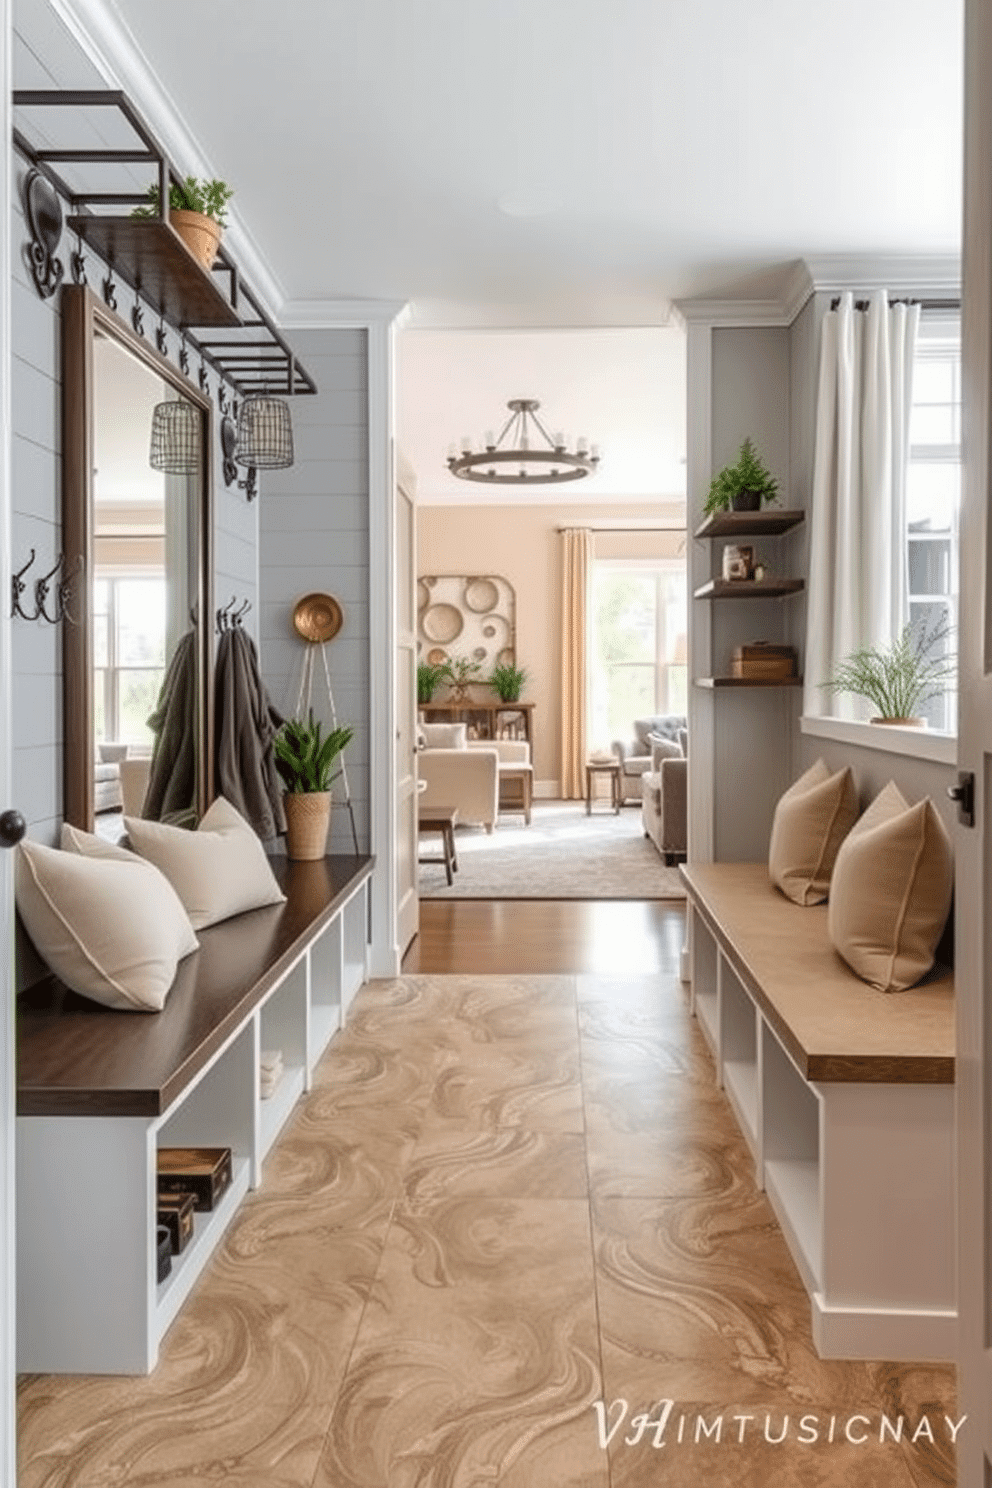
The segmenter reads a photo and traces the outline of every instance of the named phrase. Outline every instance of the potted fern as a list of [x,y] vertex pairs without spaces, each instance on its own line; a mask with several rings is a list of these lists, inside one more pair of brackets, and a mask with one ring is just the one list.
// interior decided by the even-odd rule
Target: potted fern
[[743,511],[758,511],[762,505],[778,500],[778,483],[761,459],[751,439],[747,436],[741,445],[736,463],[722,469],[712,481],[704,509],[706,515],[726,510]]
[[919,622],[907,624],[897,639],[889,645],[864,647],[852,652],[838,664],[832,677],[820,685],[832,693],[849,693],[867,698],[879,712],[869,721],[875,724],[926,727],[928,722],[918,714],[924,703],[948,690],[956,674],[956,660],[945,644],[952,630],[944,616],[930,628]]
[[[226,207],[234,191],[225,182],[215,179],[209,181],[190,176],[180,185],[173,181],[169,189],[169,221],[186,246],[205,270],[210,271],[217,254],[226,220]],[[155,183],[148,188],[149,206],[135,208],[131,215],[137,218],[157,218],[161,216],[159,185]]]
[[287,823],[287,854],[293,860],[313,860],[324,857],[330,824],[331,786],[339,771],[334,770],[335,762],[353,736],[353,728],[337,727],[324,735],[320,721],[315,719],[311,709],[306,721],[293,719],[284,723],[274,742],[276,768],[286,786],[284,801]]

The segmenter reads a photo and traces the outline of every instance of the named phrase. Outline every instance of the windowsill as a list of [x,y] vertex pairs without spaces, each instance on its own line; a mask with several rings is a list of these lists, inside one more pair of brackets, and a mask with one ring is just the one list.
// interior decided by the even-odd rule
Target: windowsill
[[946,732],[895,725],[875,725],[865,722],[804,715],[799,722],[803,734],[824,738],[878,751],[897,754],[953,766],[957,764],[957,736]]

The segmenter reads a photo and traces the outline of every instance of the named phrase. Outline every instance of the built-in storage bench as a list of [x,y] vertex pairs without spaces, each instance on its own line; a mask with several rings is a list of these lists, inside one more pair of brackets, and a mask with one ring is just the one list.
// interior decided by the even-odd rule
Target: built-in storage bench
[[811,1300],[813,1338],[821,1357],[948,1360],[955,1357],[954,1094],[954,1003],[952,973],[943,968],[916,989],[886,994],[870,988],[849,971],[829,943],[826,906],[800,907],[771,887],[766,864],[720,863],[682,867],[688,895],[693,1009],[715,1057],[717,1075],[754,1157],[757,1179],[774,1209]]
[[[373,858],[330,857],[314,862],[271,861],[287,897],[285,904],[248,912],[199,933],[200,950],[182,962],[162,1013],[111,1012],[68,991],[53,978],[24,993],[18,1000],[17,1241],[18,1369],[29,1372],[148,1373],[156,1363],[159,1345],[246,1193],[261,1182],[263,1160],[311,1077],[316,1064],[368,973],[369,884]],[[155,1217],[157,1146],[224,1146],[232,1148],[233,1180],[215,1210],[197,1214],[195,1234],[163,1283],[156,1282]],[[285,1074],[270,1099],[260,1099],[259,1053],[272,1047],[282,1050]]]

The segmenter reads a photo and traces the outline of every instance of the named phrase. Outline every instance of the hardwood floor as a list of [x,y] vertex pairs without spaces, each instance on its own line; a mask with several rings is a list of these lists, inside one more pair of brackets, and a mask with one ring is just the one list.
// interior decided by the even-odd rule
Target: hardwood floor
[[684,901],[486,900],[422,900],[420,907],[420,932],[408,948],[401,967],[405,974],[457,973],[472,974],[614,973],[639,974],[677,971],[684,938],[685,912]]

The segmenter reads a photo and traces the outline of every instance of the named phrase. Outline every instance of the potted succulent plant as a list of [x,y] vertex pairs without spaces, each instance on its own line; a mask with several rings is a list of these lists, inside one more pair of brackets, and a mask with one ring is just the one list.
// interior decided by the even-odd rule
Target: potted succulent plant
[[527,669],[511,663],[500,663],[494,666],[489,682],[503,702],[516,702],[520,700],[521,693],[528,676]]
[[879,711],[870,721],[876,724],[899,724],[925,728],[926,720],[918,712],[928,700],[945,692],[956,676],[956,660],[945,644],[952,630],[945,617],[930,628],[920,622],[907,624],[898,638],[889,645],[865,647],[852,652],[838,664],[832,677],[820,685],[832,693],[849,693],[867,698]]
[[706,514],[729,510],[742,511],[758,511],[762,505],[778,500],[778,483],[761,459],[751,439],[747,437],[742,443],[736,463],[722,469],[712,481],[704,508]]
[[[169,221],[195,258],[207,272],[211,269],[220,244],[223,228],[226,224],[226,206],[234,191],[224,182],[216,179],[208,181],[189,176],[181,185],[171,182],[169,192]],[[131,215],[138,218],[156,218],[160,216],[160,200],[159,187],[156,183],[148,188],[149,206],[135,208]]]
[[419,704],[428,704],[432,701],[436,687],[446,678],[446,667],[444,663],[420,662],[417,668],[417,700]]
[[324,857],[330,823],[331,785],[339,772],[333,769],[336,760],[353,736],[353,728],[337,726],[324,736],[320,721],[310,711],[307,721],[292,719],[283,724],[274,742],[276,765],[285,786],[284,803],[287,821],[287,854],[293,860],[312,860]]
[[481,669],[481,663],[468,657],[453,657],[443,664],[443,676],[451,684],[453,701],[463,702],[467,696],[469,688]]

